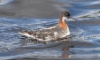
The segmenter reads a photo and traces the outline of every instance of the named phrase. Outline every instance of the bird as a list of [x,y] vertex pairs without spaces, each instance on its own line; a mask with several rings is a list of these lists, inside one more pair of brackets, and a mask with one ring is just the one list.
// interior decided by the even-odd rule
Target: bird
[[69,12],[68,11],[64,11],[62,12],[61,12],[58,24],[56,24],[50,27],[44,28],[39,30],[31,31],[21,30],[19,33],[24,36],[29,37],[36,40],[41,41],[48,41],[57,40],[65,37],[70,36],[70,31],[68,25],[66,21],[67,20],[70,18],[71,18],[71,16]]

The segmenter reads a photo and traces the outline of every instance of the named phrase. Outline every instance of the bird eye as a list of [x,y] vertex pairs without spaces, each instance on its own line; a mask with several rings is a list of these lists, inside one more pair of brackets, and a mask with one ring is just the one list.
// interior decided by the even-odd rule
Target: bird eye
[[64,14],[67,16],[68,16],[68,14]]

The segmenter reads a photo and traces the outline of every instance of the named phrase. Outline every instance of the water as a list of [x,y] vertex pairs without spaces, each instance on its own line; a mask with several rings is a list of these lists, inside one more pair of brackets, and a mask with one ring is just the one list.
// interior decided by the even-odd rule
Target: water
[[[79,59],[84,60],[99,60],[100,58],[100,1],[98,0],[60,0],[52,1],[54,0],[47,0],[49,1],[42,0],[40,1],[34,0],[34,3],[33,0],[27,1],[29,0],[9,0],[7,4],[7,0],[4,6],[4,2],[0,7],[0,45],[0,59],[22,59],[27,58],[27,60],[32,59],[52,59],[56,60],[61,59],[66,59],[75,60]],[[32,41],[24,39],[23,40],[21,36],[18,32],[23,29],[28,30],[32,30],[39,29],[51,26],[59,22],[59,15],[61,11],[63,11],[66,10],[70,11],[70,12],[72,16],[73,17],[78,19],[78,22],[74,21],[76,20],[71,20],[71,19],[67,21],[69,28],[71,32],[71,36],[68,40],[67,42],[63,41],[59,41],[43,43],[36,41]]]

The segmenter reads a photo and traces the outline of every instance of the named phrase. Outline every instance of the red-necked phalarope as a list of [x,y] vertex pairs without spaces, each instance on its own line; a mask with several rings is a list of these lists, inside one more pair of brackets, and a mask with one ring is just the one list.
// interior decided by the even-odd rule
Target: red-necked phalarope
[[66,37],[69,35],[70,35],[69,27],[68,26],[66,20],[70,18],[71,18],[70,13],[67,11],[65,11],[61,13],[60,16],[60,20],[58,24],[54,26],[48,28],[40,29],[42,30],[32,31],[27,31],[23,30],[19,32],[21,34],[25,36],[30,37],[37,40],[42,41],[50,41],[55,40]]

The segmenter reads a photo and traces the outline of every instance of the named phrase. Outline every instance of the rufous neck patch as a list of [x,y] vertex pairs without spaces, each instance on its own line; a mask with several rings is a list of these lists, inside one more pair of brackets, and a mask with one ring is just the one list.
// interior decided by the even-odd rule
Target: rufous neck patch
[[62,14],[60,17],[60,27],[64,30],[66,30],[67,26],[67,23],[62,20]]

